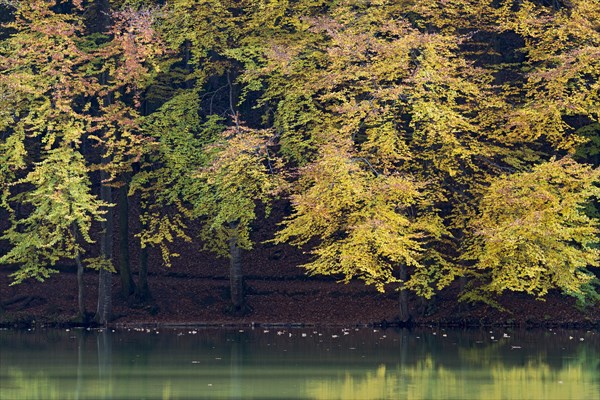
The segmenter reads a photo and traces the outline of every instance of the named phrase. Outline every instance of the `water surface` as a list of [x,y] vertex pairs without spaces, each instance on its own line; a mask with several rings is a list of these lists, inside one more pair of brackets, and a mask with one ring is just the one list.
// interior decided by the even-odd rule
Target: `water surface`
[[331,399],[575,399],[600,400],[600,335],[596,332],[551,330],[529,331],[511,331],[501,329],[470,331],[428,329],[420,330],[334,329],[224,329],[184,330],[66,330],[0,331],[0,399]]

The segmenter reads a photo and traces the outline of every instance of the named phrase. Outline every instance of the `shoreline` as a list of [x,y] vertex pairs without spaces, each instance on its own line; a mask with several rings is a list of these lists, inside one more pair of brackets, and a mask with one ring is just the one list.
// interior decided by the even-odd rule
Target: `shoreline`
[[329,322],[268,322],[242,321],[238,322],[226,321],[211,321],[207,322],[187,321],[132,321],[122,322],[116,321],[103,325],[94,322],[84,323],[66,320],[49,320],[39,321],[32,318],[23,318],[17,321],[9,321],[0,319],[0,329],[14,329],[18,330],[42,328],[50,328],[63,329],[68,328],[79,329],[113,329],[117,330],[132,329],[167,329],[171,330],[186,329],[253,329],[257,328],[272,329],[330,328],[363,328],[392,329],[410,329],[427,328],[473,330],[487,328],[500,328],[521,330],[540,329],[589,330],[600,331],[600,320],[560,322],[556,321],[530,321],[522,323],[495,321],[482,321],[478,324],[471,321],[419,321],[403,323],[383,321],[367,323],[357,322],[353,323]]
[[[518,293],[507,293],[497,298],[502,310],[482,303],[457,303],[460,287],[453,285],[427,301],[409,294],[409,311],[412,316],[409,324],[399,323],[398,292],[392,290],[381,293],[359,282],[340,284],[330,280],[294,275],[299,270],[290,266],[277,270],[265,263],[260,276],[258,269],[246,279],[246,300],[248,312],[242,315],[231,315],[228,282],[223,275],[208,276],[208,265],[205,271],[179,271],[176,275],[165,269],[148,276],[153,298],[146,302],[138,302],[131,298],[125,298],[116,290],[120,284],[118,275],[113,277],[113,318],[108,326],[112,328],[167,327],[245,328],[255,326],[266,327],[369,327],[388,328],[411,327],[434,327],[460,329],[476,329],[490,327],[502,327],[518,329],[553,328],[600,330],[600,306],[578,308],[574,299],[552,290],[543,301]],[[0,327],[12,328],[51,327],[99,327],[91,323],[83,323],[77,320],[77,285],[74,273],[63,272],[42,283],[32,282],[10,286],[9,271],[3,270],[0,274]],[[86,322],[93,320],[97,299],[97,274],[88,273],[84,275]],[[274,276],[277,271],[279,279],[266,279],[266,276]],[[183,272],[189,273],[184,278],[180,277]],[[249,265],[257,266],[262,264],[256,262]]]

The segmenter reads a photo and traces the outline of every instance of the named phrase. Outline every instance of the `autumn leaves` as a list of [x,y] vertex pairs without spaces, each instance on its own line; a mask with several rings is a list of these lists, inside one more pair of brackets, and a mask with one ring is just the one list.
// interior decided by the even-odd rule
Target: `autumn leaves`
[[[88,233],[90,218],[100,220],[108,209],[91,194],[91,170],[102,168],[115,183],[131,178],[131,194],[137,193],[144,202],[142,244],[161,247],[166,263],[172,262],[169,244],[178,237],[193,241],[186,227],[191,220],[200,223],[200,238],[210,250],[235,257],[252,247],[252,229],[275,195],[289,196],[293,209],[276,230],[274,242],[307,247],[312,257],[304,265],[310,273],[336,275],[343,281],[359,278],[381,290],[402,287],[428,298],[461,276],[470,281],[462,298],[487,301],[506,290],[523,291],[542,298],[551,288],[579,294],[594,288],[591,267],[598,267],[598,220],[593,210],[598,194],[597,125],[600,114],[600,64],[599,1],[574,1],[559,9],[536,2],[485,2],[462,0],[426,5],[411,1],[211,1],[175,0],[159,8],[153,1],[113,1],[112,25],[102,37],[85,31],[84,8],[53,6],[45,1],[14,7],[15,19],[2,43],[0,86],[5,89],[0,114],[2,128],[0,178],[6,210],[33,197],[36,190],[27,189],[32,172],[57,160],[76,172],[71,178],[80,183],[69,212],[81,208],[79,233]],[[20,227],[35,211],[4,233],[14,248],[2,262],[25,262]],[[23,45],[46,40],[48,44],[23,53]],[[43,18],[61,34],[39,28]],[[84,150],[84,142],[95,139],[98,150]],[[498,46],[507,33],[519,40]],[[31,223],[32,234],[48,222]],[[45,185],[50,200],[54,183]],[[110,157],[110,162],[98,163],[98,156]],[[73,242],[65,230],[65,243]],[[503,51],[521,55],[510,58]]]

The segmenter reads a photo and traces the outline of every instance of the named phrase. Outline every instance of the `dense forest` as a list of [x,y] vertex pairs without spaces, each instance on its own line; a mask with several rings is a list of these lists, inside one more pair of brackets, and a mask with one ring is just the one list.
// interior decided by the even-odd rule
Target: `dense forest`
[[[20,286],[50,278],[63,263],[77,266],[79,319],[89,318],[84,302],[84,270],[98,270],[96,323],[106,323],[112,319],[112,276],[119,274],[122,295],[143,302],[151,298],[148,278],[149,249],[162,256],[160,263],[175,270],[180,260],[176,248],[188,241],[229,260],[231,314],[240,315],[250,312],[244,297],[244,253],[254,251],[256,227],[269,224],[271,245],[297,246],[307,254],[302,266],[310,276],[330,275],[341,283],[361,281],[381,292],[399,291],[398,321],[410,321],[409,301],[432,298],[452,285],[460,287],[453,301],[502,307],[496,299],[509,292],[543,300],[550,292],[575,299],[578,307],[597,313],[600,296],[599,204],[600,192],[600,0],[169,0],[0,0],[0,264],[12,269],[11,281]],[[135,275],[131,269],[130,248],[140,254]]]

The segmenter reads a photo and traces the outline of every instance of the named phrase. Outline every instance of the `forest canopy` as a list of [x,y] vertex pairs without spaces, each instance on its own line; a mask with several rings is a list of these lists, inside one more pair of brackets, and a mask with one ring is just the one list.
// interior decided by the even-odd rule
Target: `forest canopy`
[[[143,271],[136,286],[131,277],[127,246],[159,247],[164,265],[177,267],[176,241],[197,241],[213,253],[230,258],[232,311],[244,313],[242,252],[254,248],[253,225],[264,224],[274,207],[282,217],[272,228],[271,242],[299,246],[309,254],[304,265],[308,274],[333,275],[343,282],[358,279],[381,290],[408,291],[427,299],[460,280],[460,300],[494,303],[505,291],[522,292],[541,299],[552,289],[576,298],[582,306],[593,306],[599,300],[600,94],[600,0],[455,0],[451,1],[307,0],[0,0],[0,214],[8,223],[1,237],[9,246],[0,263],[20,266],[13,275],[15,284],[30,278],[45,280],[66,260],[100,271],[97,321],[110,319],[110,276],[118,271],[124,294],[147,298],[149,292]],[[127,243],[130,199],[139,199],[137,243]],[[113,243],[120,247],[119,259],[114,258]],[[409,319],[401,303],[401,320]]]

